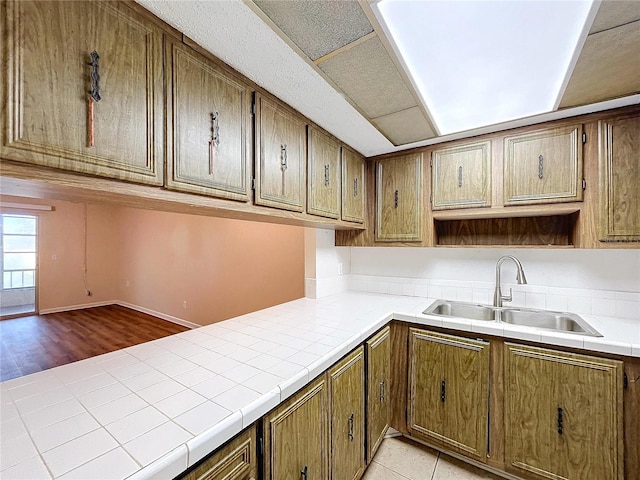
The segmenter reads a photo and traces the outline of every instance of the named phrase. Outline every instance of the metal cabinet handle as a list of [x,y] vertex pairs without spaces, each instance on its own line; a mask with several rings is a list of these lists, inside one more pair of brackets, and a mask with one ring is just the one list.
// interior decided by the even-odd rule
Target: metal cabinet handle
[[383,402],[384,402],[385,398],[385,383],[383,380],[380,384],[380,401]]
[[358,177],[354,178],[354,197],[357,197],[358,195]]
[[443,402],[444,403],[446,399],[446,382],[444,379],[441,383],[441,402]]
[[281,168],[283,171],[287,169],[287,145],[285,144],[281,144]]
[[88,119],[88,147],[95,147],[95,130],[94,107],[95,102],[99,102],[101,100],[99,80],[100,82],[99,67],[99,54],[95,50],[90,53],[90,62],[87,64],[91,66],[90,76],[91,86],[88,98],[88,113],[87,111]]
[[558,415],[557,422],[557,431],[559,435],[563,435],[563,411],[562,407],[558,407],[557,411]]
[[354,440],[354,413],[351,413],[348,419],[349,425],[349,431],[348,435],[351,442],[352,441]]
[[543,155],[540,155],[538,158],[538,175],[539,179],[542,179],[544,175],[544,159]]
[[300,473],[301,473],[301,478],[304,480],[308,480],[308,467],[305,465],[303,469]]
[[330,173],[330,167],[328,164],[324,166],[324,184],[325,186],[329,186],[330,184],[330,177],[329,179]]
[[394,197],[394,208],[398,208],[399,198],[399,191],[397,190],[395,190]]
[[462,187],[463,177],[463,168],[461,164],[458,168],[458,187]]
[[215,111],[210,114],[211,118],[211,137],[209,143],[209,174],[213,175],[214,171],[215,155],[215,151],[218,147],[220,143],[219,124],[219,112]]

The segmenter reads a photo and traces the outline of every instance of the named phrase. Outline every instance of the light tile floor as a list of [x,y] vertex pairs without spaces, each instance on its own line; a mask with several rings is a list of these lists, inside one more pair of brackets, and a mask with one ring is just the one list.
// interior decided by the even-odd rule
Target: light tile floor
[[476,480],[481,479],[502,480],[498,476],[472,466],[430,448],[423,446],[403,437],[393,437],[384,439],[366,472],[361,480]]

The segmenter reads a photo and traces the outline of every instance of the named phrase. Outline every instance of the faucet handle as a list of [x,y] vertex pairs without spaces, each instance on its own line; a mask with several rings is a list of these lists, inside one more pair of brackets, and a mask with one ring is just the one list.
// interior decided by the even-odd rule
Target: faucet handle
[[510,288],[509,291],[509,295],[507,296],[502,296],[502,301],[511,302],[512,300],[512,288]]

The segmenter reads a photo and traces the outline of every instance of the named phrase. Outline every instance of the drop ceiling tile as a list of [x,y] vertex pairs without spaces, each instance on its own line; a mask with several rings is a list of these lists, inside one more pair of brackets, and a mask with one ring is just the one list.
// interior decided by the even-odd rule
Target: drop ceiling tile
[[640,1],[636,0],[604,0],[601,4],[597,13],[590,31],[590,34],[599,32],[640,20]]
[[394,145],[402,145],[435,137],[436,135],[420,108],[416,106],[405,110],[373,119],[372,122]]
[[316,0],[310,1],[254,0],[254,2],[311,60],[315,60],[364,36],[373,31],[373,28],[356,0]]
[[390,57],[381,42],[376,36],[356,46],[334,56],[319,64],[319,68],[334,82],[336,86],[356,104],[364,114],[371,119],[416,106],[416,101],[408,89]]
[[622,26],[594,34],[588,36],[560,104],[560,108],[583,105],[629,95],[640,92],[640,57],[638,53],[640,49],[640,20]]

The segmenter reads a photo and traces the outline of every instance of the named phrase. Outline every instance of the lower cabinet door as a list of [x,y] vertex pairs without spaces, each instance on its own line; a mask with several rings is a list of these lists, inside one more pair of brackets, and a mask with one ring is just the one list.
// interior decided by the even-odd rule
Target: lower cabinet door
[[389,399],[390,391],[389,385],[390,373],[390,328],[387,326],[375,336],[366,342],[367,360],[368,371],[367,376],[367,442],[368,462],[372,460],[388,428],[390,419],[390,403]]
[[256,430],[255,425],[248,428],[227,444],[219,449],[214,453],[203,461],[194,469],[184,475],[179,477],[179,480],[256,480],[258,477],[258,471],[256,455]]
[[329,370],[328,377],[330,396],[331,446],[331,479],[336,480],[352,480],[360,478],[364,470],[365,462],[364,440],[365,436],[364,395],[364,350],[362,346],[345,359]]
[[263,418],[265,451],[264,460],[264,478],[268,480],[328,480],[328,474],[328,431],[326,387],[325,375],[316,381]]

